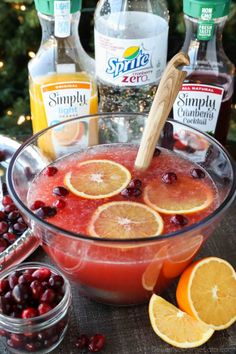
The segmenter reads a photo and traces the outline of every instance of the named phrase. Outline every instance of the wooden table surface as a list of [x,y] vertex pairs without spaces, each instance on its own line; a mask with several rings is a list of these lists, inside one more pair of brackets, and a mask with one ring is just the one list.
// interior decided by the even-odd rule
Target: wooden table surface
[[[212,338],[204,345],[195,349],[177,349],[167,344],[157,337],[151,328],[148,316],[148,305],[128,307],[115,307],[103,305],[93,302],[79,295],[76,285],[72,283],[73,299],[73,312],[68,331],[63,341],[58,348],[51,353],[56,354],[70,354],[83,353],[75,347],[76,338],[79,334],[84,333],[91,335],[98,333],[103,333],[106,337],[106,345],[100,354],[148,354],[183,353],[200,354],[222,353],[236,354],[236,323],[228,329],[223,331],[215,332]],[[229,261],[236,268],[236,200],[228,211],[220,226],[218,227],[201,252],[199,258],[206,256],[217,256]],[[52,263],[42,249],[38,249],[26,261],[42,261],[48,263]],[[176,284],[175,284],[165,293],[161,295],[169,300],[175,303],[175,288]],[[6,353],[3,347],[0,347],[0,353]]]

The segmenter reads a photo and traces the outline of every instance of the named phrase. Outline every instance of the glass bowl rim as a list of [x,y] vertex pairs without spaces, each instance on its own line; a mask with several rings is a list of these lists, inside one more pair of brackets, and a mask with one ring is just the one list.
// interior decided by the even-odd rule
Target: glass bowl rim
[[94,241],[105,244],[112,243],[143,243],[169,239],[182,236],[192,231],[207,225],[211,222],[233,203],[234,197],[236,194],[236,173],[232,159],[224,147],[213,137],[199,130],[181,122],[170,119],[166,120],[171,123],[175,123],[187,128],[195,131],[199,134],[204,136],[208,140],[214,143],[224,154],[227,159],[232,171],[233,176],[232,185],[227,197],[222,204],[206,217],[198,222],[179,230],[166,234],[142,238],[123,239],[113,238],[100,238],[73,232],[59,227],[36,216],[20,199],[15,191],[11,177],[16,160],[19,154],[28,146],[39,137],[49,130],[63,124],[79,120],[86,119],[93,117],[105,117],[107,118],[111,116],[147,116],[147,113],[121,112],[114,112],[109,113],[103,113],[91,114],[73,118],[50,126],[34,134],[23,143],[16,151],[12,157],[7,170],[7,186],[10,194],[14,202],[20,210],[22,209],[29,219],[31,219],[35,222],[39,223],[42,227],[49,229],[51,231],[71,237],[88,241]]

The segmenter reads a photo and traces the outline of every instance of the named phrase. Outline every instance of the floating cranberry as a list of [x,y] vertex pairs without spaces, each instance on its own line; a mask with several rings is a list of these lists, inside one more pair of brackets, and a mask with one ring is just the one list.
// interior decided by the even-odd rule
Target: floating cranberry
[[48,289],[44,291],[40,298],[41,303],[42,302],[45,302],[51,304],[53,303],[56,297],[55,291],[51,289]]
[[57,209],[61,209],[65,207],[66,206],[66,202],[64,200],[60,199],[56,200],[53,204],[53,206],[57,208]]
[[43,288],[41,282],[37,280],[35,280],[30,284],[31,292],[32,290],[32,295],[34,299],[40,299],[41,296],[43,292]]
[[96,334],[90,338],[89,341],[88,348],[90,352],[97,352],[101,350],[104,346],[105,342],[105,336],[101,334]]
[[0,241],[0,252],[2,252],[8,247],[8,243],[5,239],[1,238]]
[[135,179],[131,180],[128,186],[130,188],[141,188],[142,184],[142,181],[139,179]]
[[177,175],[173,172],[168,172],[162,175],[162,181],[166,184],[171,184],[177,181]]
[[45,303],[41,303],[38,307],[38,312],[41,316],[42,315],[52,310],[52,308],[49,304]]
[[12,204],[13,204],[13,202],[10,196],[8,195],[7,195],[3,197],[2,201],[2,205],[5,206]]
[[27,225],[26,224],[21,222],[18,222],[13,225],[13,230],[17,233],[22,233],[27,229]]
[[8,223],[4,221],[1,221],[0,224],[0,235],[8,231]]
[[130,197],[139,197],[142,193],[141,189],[137,188],[131,188],[127,187],[129,188],[125,188],[121,193],[122,196],[127,198]]
[[31,211],[32,209],[33,211],[45,206],[45,203],[44,202],[40,200],[36,200],[30,207]]
[[35,213],[39,218],[44,219],[48,217],[52,217],[56,215],[57,212],[56,209],[57,208],[46,206],[42,207],[39,207],[41,208],[37,209]]
[[78,349],[82,349],[87,348],[89,343],[89,339],[87,335],[83,334],[81,335],[80,335],[77,339],[75,343],[75,345]]
[[193,178],[197,179],[201,179],[205,178],[205,172],[201,169],[195,168],[191,170],[190,173]]
[[14,299],[16,302],[21,304],[27,301],[31,298],[31,292],[29,287],[25,284],[19,284],[15,286],[12,291],[12,295]]
[[5,218],[5,213],[2,211],[0,211],[0,221],[3,221]]
[[42,282],[44,281],[48,281],[51,275],[51,273],[50,269],[46,268],[40,268],[36,270],[32,273],[33,278],[35,278]]
[[3,238],[10,244],[14,243],[16,241],[17,237],[16,235],[10,232],[5,233],[3,234]]
[[158,156],[161,154],[161,150],[157,148],[155,148],[153,156],[157,157]]
[[65,187],[59,186],[57,188],[56,186],[53,190],[53,194],[59,196],[64,197],[69,194],[69,192]]
[[184,226],[188,224],[188,220],[185,216],[181,215],[174,215],[176,216],[172,216],[170,220],[171,223],[178,226]]
[[58,171],[59,170],[55,167],[53,166],[49,166],[44,170],[43,174],[49,177],[54,176]]
[[22,311],[22,313],[21,317],[24,319],[36,317],[38,316],[38,312],[35,308],[31,307],[27,308]]
[[62,288],[62,287],[64,283],[64,278],[63,280],[62,276],[58,275],[52,275],[49,279],[49,283],[51,287],[56,288]]

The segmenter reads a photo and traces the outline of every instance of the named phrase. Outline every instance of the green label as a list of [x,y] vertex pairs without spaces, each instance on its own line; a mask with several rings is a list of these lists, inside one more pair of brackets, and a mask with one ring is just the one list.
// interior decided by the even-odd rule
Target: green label
[[209,40],[213,37],[214,29],[214,21],[199,21],[198,25],[197,38],[199,40]]

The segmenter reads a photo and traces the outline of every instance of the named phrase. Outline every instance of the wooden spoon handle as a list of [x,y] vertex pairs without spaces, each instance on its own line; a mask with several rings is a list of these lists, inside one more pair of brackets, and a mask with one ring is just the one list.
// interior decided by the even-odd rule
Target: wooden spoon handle
[[141,141],[137,156],[135,162],[135,168],[138,170],[146,170],[150,165],[156,145],[166,120],[170,112],[179,91],[186,76],[187,72],[178,70],[178,66],[189,65],[189,59],[187,55],[181,52],[174,56],[168,64],[163,74],[151,107]]

